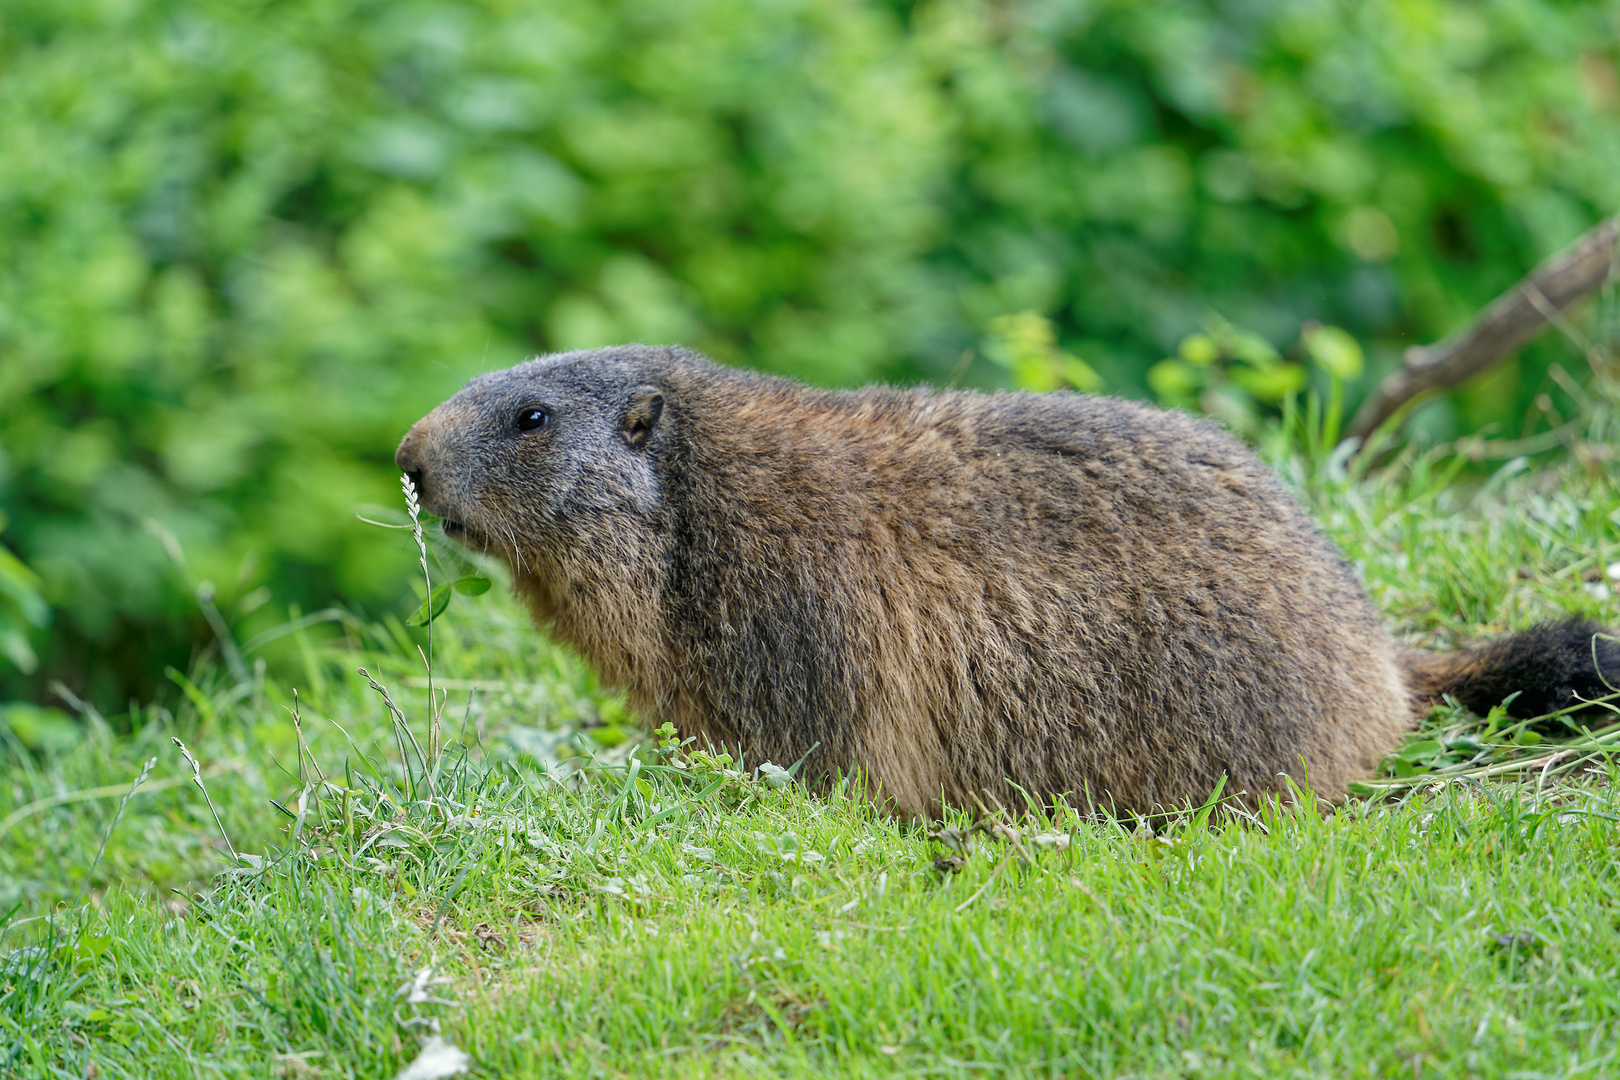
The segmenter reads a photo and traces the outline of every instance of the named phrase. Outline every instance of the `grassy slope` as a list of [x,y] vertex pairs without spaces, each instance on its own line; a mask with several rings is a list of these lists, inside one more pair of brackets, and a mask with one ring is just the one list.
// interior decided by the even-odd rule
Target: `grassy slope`
[[[1574,790],[1479,786],[1243,826],[1180,824],[1159,836],[1064,818],[1026,829],[1028,859],[980,833],[957,873],[934,868],[950,852],[917,828],[873,817],[860,803],[739,780],[691,779],[652,767],[596,770],[559,785],[540,774],[559,752],[549,729],[605,708],[577,663],[536,643],[505,600],[455,604],[439,629],[437,676],[510,683],[467,711],[469,755],[453,739],[437,807],[379,793],[331,717],[375,760],[399,760],[376,697],[351,670],[364,663],[420,721],[424,702],[398,628],[353,626],[360,654],[307,653],[299,684],[311,754],[336,781],[323,801],[310,794],[295,842],[271,796],[296,812],[301,768],[287,712],[290,682],[234,685],[217,666],[195,672],[196,694],[176,713],[141,711],[134,736],[98,728],[71,753],[40,760],[13,747],[0,792],[0,819],[33,802],[129,781],[150,756],[158,763],[89,872],[119,799],[75,799],[22,816],[0,839],[0,911],[20,902],[0,947],[0,1072],[26,1076],[388,1076],[411,1059],[435,1020],[483,1075],[987,1074],[1101,1076],[1596,1076],[1614,1073],[1620,957],[1614,870],[1620,815],[1606,775]],[[1574,471],[1519,475],[1465,496],[1420,464],[1388,482],[1352,484],[1302,475],[1325,527],[1363,569],[1375,601],[1414,642],[1443,645],[1566,612],[1617,620],[1602,578],[1620,555],[1620,484]],[[211,877],[221,864],[215,822],[169,739],[178,733],[212,773],[206,786],[239,850],[283,857],[266,873]],[[89,873],[95,907],[81,918],[42,916],[73,897]],[[445,721],[459,728],[467,696],[457,691]]]

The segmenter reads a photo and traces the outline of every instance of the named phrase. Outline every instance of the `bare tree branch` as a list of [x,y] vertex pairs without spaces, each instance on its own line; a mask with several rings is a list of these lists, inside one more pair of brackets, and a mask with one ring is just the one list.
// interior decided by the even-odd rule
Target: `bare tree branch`
[[1437,343],[1407,348],[1401,368],[1387,376],[1361,406],[1346,433],[1364,439],[1420,393],[1456,386],[1504,360],[1551,321],[1565,326],[1564,310],[1605,285],[1614,269],[1620,217],[1611,217],[1587,232],[1563,251],[1544,261],[1527,277],[1494,300],[1467,328]]

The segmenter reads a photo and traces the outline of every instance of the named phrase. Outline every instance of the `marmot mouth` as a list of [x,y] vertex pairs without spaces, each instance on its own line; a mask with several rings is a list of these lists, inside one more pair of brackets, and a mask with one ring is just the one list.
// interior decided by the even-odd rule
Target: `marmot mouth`
[[474,549],[486,549],[490,546],[487,536],[476,531],[465,522],[459,520],[446,518],[441,520],[441,529],[446,538],[462,546]]

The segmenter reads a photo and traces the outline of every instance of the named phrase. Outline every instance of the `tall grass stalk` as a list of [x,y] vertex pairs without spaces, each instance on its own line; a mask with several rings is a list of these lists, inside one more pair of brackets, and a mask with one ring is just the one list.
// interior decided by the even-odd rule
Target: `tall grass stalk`
[[[96,870],[105,854],[108,841],[121,820],[131,800],[147,779],[157,762],[157,758],[153,757],[147,760],[133,781],[128,791],[120,802],[112,820],[103,834],[95,856],[73,901],[69,907],[69,911],[76,911],[88,888]],[[201,786],[200,774],[197,782]]]
[[408,474],[401,474],[401,482],[411,523],[413,537],[418,548],[420,568],[423,574],[429,612],[427,623],[427,651],[422,657],[426,677],[429,708],[428,759],[424,766],[430,773],[437,764],[440,747],[440,721],[433,681],[433,651],[434,635],[432,605],[433,591],[426,544],[420,517],[420,503],[416,487]]
[[[200,764],[183,742],[177,737],[171,737],[172,741],[178,748],[192,772],[192,780],[203,795],[222,837],[231,853],[233,864],[239,864],[241,860],[238,850],[232,843],[204,782]],[[119,811],[120,816],[124,807],[121,803]],[[144,771],[137,784],[145,777]],[[152,766],[149,762],[147,770]],[[129,800],[126,796],[125,803]]]

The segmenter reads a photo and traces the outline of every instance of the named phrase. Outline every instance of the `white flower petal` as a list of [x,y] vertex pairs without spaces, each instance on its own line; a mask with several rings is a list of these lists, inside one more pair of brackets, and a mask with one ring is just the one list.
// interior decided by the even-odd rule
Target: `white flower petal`
[[437,1080],[467,1071],[470,1061],[469,1055],[440,1036],[435,1035],[429,1038],[416,1059],[396,1076],[396,1080]]

